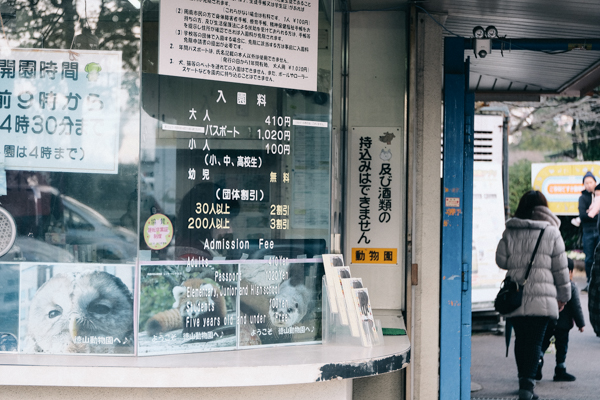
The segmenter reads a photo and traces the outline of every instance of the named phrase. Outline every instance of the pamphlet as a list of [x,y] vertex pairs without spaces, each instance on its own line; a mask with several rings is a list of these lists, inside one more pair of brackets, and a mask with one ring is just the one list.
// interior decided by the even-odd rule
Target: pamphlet
[[358,288],[362,288],[363,286],[361,278],[346,278],[342,280],[342,284],[346,307],[348,312],[348,316],[351,333],[353,337],[360,337],[359,320],[356,306],[354,302],[353,289]]
[[337,254],[323,254],[323,260],[328,290],[327,289],[329,305],[331,312],[338,314],[338,305],[336,299],[336,279],[338,279],[337,273],[332,269],[335,267],[344,266],[343,255]]
[[379,338],[373,316],[368,292],[367,288],[359,288],[357,289],[353,289],[354,300],[356,307],[359,320],[359,327],[363,346],[369,347],[379,342]]
[[346,303],[342,281],[344,279],[351,278],[350,268],[346,266],[342,267],[334,267],[333,269],[336,274],[336,279],[334,279],[335,290],[335,294],[339,312],[341,325],[349,325],[348,312],[348,308],[346,307]]

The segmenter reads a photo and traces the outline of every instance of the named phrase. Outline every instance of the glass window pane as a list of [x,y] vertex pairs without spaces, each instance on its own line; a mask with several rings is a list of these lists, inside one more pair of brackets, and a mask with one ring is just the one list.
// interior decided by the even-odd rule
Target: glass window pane
[[[66,261],[99,262],[106,256],[116,263],[134,263],[137,252],[137,177],[139,154],[139,60],[140,38],[139,7],[126,0],[111,0],[59,2],[41,0],[34,2],[17,0],[4,2],[2,8],[4,27],[10,48],[3,46],[0,58],[0,133],[4,137],[2,149],[5,170],[0,170],[0,174],[6,175],[6,194],[0,189],[0,202],[14,218],[17,229],[15,245],[1,260],[60,262]],[[95,255],[96,249],[104,256],[82,258],[78,248]]]

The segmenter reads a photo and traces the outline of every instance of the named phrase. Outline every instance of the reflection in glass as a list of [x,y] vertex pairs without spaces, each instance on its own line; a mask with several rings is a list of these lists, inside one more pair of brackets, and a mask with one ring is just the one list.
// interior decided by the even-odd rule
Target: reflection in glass
[[[134,262],[137,251],[137,168],[139,148],[139,9],[126,0],[70,1],[65,2],[12,0],[0,4],[7,41],[2,40],[0,46],[0,94],[3,111],[0,131],[5,139],[2,148],[6,169],[7,189],[0,201],[13,216],[17,224],[17,238],[13,247],[1,260],[60,262]],[[135,220],[127,219],[126,215],[136,215]]]
[[[197,76],[207,77],[207,70],[250,70],[255,62],[274,73],[271,57],[277,58],[282,69],[288,49],[279,51],[253,46],[246,66],[227,57],[240,50],[235,43],[248,40],[255,32],[223,30],[219,40],[208,40],[224,24],[235,24],[246,17],[214,11],[214,21],[201,15],[205,10],[196,2],[171,3],[146,1],[142,5],[143,36],[142,52],[140,185],[141,199],[150,199],[140,206],[140,226],[150,217],[150,205],[167,217],[174,227],[173,238],[166,248],[152,251],[146,243],[139,244],[148,261],[142,263],[139,336],[140,354],[161,354],[222,348],[309,343],[321,340],[321,282],[323,267],[319,257],[330,249],[331,57],[330,37],[331,23],[324,1],[311,3],[319,6],[318,21],[311,19],[310,35],[323,35],[322,45],[312,48],[315,58],[316,91],[263,86],[259,79],[256,84],[234,83],[223,74],[212,74],[214,79],[198,79],[194,74],[213,54],[221,55],[222,62],[207,66]],[[184,314],[196,304],[210,301],[187,297],[188,310],[178,300],[179,287],[194,288],[189,279],[212,280],[227,302],[225,324],[207,327],[202,313],[200,338],[185,336],[190,320]],[[170,56],[159,59],[159,44],[182,40],[170,46],[182,50],[172,62],[190,73],[187,77],[166,75],[162,67]],[[160,28],[176,20],[182,23],[183,38],[159,37]],[[257,29],[275,22],[254,15],[246,25]],[[261,11],[260,15],[271,15],[257,4],[252,13]],[[230,9],[254,6],[230,3]],[[182,15],[162,13],[161,6],[169,12],[180,10]],[[233,277],[222,279],[221,273],[233,273]],[[160,20],[166,15],[174,15],[173,20]],[[284,38],[281,43],[292,43],[294,39]]]
[[18,343],[17,339],[19,330],[19,312],[19,266],[15,264],[0,265],[0,352],[16,352],[18,348]]
[[[166,249],[152,252],[152,260],[213,259],[223,257],[227,259],[259,258],[280,253],[294,257],[313,252],[311,247],[302,248],[300,240],[321,241],[324,252],[329,246],[330,233],[331,47],[319,48],[317,91],[305,91],[236,83],[219,80],[192,79],[158,74],[158,31],[159,3],[145,2],[143,6],[143,24],[148,33],[144,38],[142,57],[142,129],[141,174],[152,179],[152,184],[141,187],[143,195],[157,199],[163,214],[170,218],[175,228],[174,239]],[[318,29],[327,32],[331,25],[322,4]],[[295,240],[294,248],[288,247]]]

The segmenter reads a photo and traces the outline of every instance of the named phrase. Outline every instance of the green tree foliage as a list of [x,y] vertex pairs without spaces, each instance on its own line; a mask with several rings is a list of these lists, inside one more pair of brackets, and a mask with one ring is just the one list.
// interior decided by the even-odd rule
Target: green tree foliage
[[7,36],[12,46],[24,48],[69,49],[77,50],[73,45],[75,36],[81,34],[83,28],[90,28],[92,32],[98,39],[98,50],[122,50],[123,66],[125,74],[122,82],[132,94],[137,92],[136,71],[139,64],[140,29],[139,12],[128,0],[100,0],[96,2],[87,2],[83,0],[51,0],[47,1],[33,0],[7,0],[2,9],[3,15],[9,16],[4,28]]
[[600,160],[600,95],[580,97],[549,97],[535,103],[523,103],[507,104],[511,112],[511,130],[513,140],[512,149],[541,151],[546,154],[561,157],[578,161],[595,160]]
[[531,182],[531,162],[527,160],[522,160],[509,167],[509,203],[510,211],[513,215],[517,207],[520,199],[523,194],[532,189]]
[[560,231],[564,241],[565,245],[567,251],[575,249],[582,249],[581,232],[581,228],[572,225],[571,220],[575,217],[571,216],[558,216],[561,221]]
[[555,153],[569,151],[573,150],[573,143],[571,135],[560,127],[553,119],[540,124],[536,129],[526,127],[521,130],[519,143],[513,146],[519,150],[542,150],[540,151]]
[[[575,121],[578,125],[575,134],[578,140],[574,141],[574,147],[580,151],[583,160],[600,160],[600,124],[595,121]],[[597,108],[600,115],[600,107]]]

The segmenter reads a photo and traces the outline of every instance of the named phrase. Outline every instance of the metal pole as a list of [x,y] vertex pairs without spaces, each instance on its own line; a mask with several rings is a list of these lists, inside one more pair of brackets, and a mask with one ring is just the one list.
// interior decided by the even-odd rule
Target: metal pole
[[[562,38],[550,39],[537,39],[517,38],[513,39],[505,38],[500,38],[496,39],[491,39],[491,45],[493,50],[515,51],[518,50],[543,51],[568,51],[577,49],[586,50],[600,50],[600,38],[582,38],[566,39]],[[464,38],[464,49],[473,49],[474,42],[474,38]]]
[[459,249],[463,248],[464,188],[463,174],[464,166],[465,131],[465,88],[464,51],[462,38],[446,37],[444,44],[444,116],[442,200],[442,233],[441,264],[440,345],[440,400],[455,400],[461,397],[461,356],[462,340],[463,266],[462,253]]

